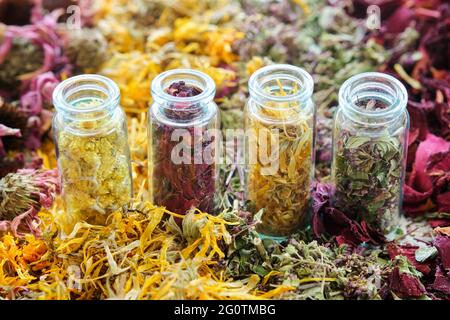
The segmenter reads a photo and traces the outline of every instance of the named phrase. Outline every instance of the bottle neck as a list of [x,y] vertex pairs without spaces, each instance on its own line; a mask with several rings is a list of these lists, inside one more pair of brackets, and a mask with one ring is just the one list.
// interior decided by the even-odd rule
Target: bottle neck
[[120,91],[116,84],[111,80],[105,77],[97,75],[80,75],[68,79],[60,83],[56,88],[53,94],[53,102],[59,118],[69,130],[84,132],[89,132],[102,130],[117,114],[120,98]]
[[408,98],[406,89],[401,82],[393,77],[386,74],[374,72],[358,74],[344,82],[339,92],[339,106],[346,117],[358,124],[370,127],[378,127],[382,128],[395,122],[404,115],[406,108]]
[[[204,119],[209,118],[210,113],[212,112],[211,107],[215,94],[215,84],[211,77],[201,72],[188,69],[175,69],[160,74],[152,81],[151,92],[154,103],[152,112],[161,120],[175,126],[178,125],[188,125],[200,122]],[[183,82],[186,87],[195,88],[197,94],[189,96],[181,95],[175,95],[171,94],[169,87],[174,84]]]
[[251,112],[264,119],[270,121],[279,121],[294,120],[301,114],[312,112],[313,104],[312,106],[311,97],[313,90],[313,81],[311,76],[303,69],[289,65],[278,64],[261,68],[252,75],[249,81],[249,88],[250,98],[249,107]]

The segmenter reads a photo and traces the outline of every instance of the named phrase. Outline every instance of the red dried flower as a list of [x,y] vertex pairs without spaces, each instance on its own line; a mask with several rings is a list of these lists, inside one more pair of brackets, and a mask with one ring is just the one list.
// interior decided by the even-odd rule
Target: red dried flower
[[40,229],[39,227],[40,221],[37,214],[41,207],[50,208],[56,195],[59,191],[60,184],[57,170],[42,171],[38,171],[31,169],[21,169],[15,173],[9,174],[0,180],[0,231],[6,232],[10,231],[16,236],[22,236],[26,233],[32,233],[36,235],[40,235]]
[[446,271],[450,271],[450,237],[442,235],[438,235],[434,240],[433,244],[438,249],[440,260],[441,258],[442,265]]
[[424,274],[429,274],[432,270],[430,266],[431,262],[425,262],[421,263],[416,260],[415,253],[419,247],[410,245],[403,245],[401,246],[393,244],[388,244],[387,248],[390,258],[393,259],[397,256],[402,255],[400,256],[405,256],[408,260],[416,269]]
[[[447,162],[439,162],[439,165],[436,164],[436,159],[445,156],[440,153],[447,153],[450,149],[450,143],[441,138],[429,133],[424,141],[420,143],[415,154],[414,164],[412,171],[407,179],[404,191],[404,209],[406,213],[414,215],[421,214],[429,210],[434,207],[432,196],[440,191],[436,182],[439,178],[437,175],[441,168],[447,168]],[[446,197],[439,198],[445,205]]]
[[450,277],[449,275],[445,275],[445,273],[440,266],[436,267],[435,279],[432,287],[436,290],[444,293],[445,294],[450,295]]
[[345,213],[331,206],[330,201],[335,188],[330,184],[320,183],[316,183],[313,188],[312,199],[313,197],[313,205],[312,226],[314,235],[318,238],[325,234],[336,236],[336,241],[340,244],[348,244],[353,246],[357,246],[362,243],[370,243],[375,245],[382,244],[385,240],[384,236],[377,231],[369,227],[364,221],[358,222],[352,219],[350,214]]
[[398,296],[402,298],[415,297],[419,297],[425,294],[426,290],[422,283],[421,283],[417,277],[408,273],[400,271],[399,267],[395,267],[389,278],[389,288]]

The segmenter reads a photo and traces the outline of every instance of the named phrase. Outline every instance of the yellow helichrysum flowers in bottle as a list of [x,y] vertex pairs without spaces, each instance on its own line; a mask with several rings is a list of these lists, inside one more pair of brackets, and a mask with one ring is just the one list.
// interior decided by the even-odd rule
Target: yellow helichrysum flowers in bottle
[[251,203],[256,213],[263,208],[262,223],[259,227],[259,232],[265,235],[273,237],[284,237],[298,230],[305,221],[309,210],[310,194],[310,186],[313,174],[314,130],[315,108],[311,98],[313,90],[313,80],[307,72],[300,68],[288,65],[272,65],[260,69],[252,75],[249,81],[250,97],[246,107],[246,125],[247,141],[246,146],[247,176],[247,198]]
[[119,105],[120,95],[119,89],[115,83],[106,77],[95,75],[81,75],[64,80],[54,91],[53,100],[56,111],[53,124],[59,171],[62,179],[62,192],[65,208],[64,223],[69,233],[72,226],[81,220],[93,224],[104,224],[108,215],[129,202],[132,195],[131,169],[129,148],[127,136],[127,127],[125,114]]

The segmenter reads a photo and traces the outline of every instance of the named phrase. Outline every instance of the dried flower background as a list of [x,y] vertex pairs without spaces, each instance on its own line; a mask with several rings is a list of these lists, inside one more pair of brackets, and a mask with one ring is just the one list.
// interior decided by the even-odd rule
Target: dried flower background
[[[383,18],[380,30],[370,31],[364,26],[368,0],[339,1],[334,4],[316,0],[269,1],[262,5],[253,0],[233,1],[211,1],[81,0],[83,31],[68,31],[65,24],[57,24],[58,12],[45,13],[49,0],[33,6],[27,1],[15,1],[21,8],[15,17],[0,6],[0,18],[7,19],[10,25],[1,25],[0,68],[0,232],[0,297],[10,299],[99,299],[112,298],[135,299],[256,299],[260,298],[295,299],[407,299],[448,299],[450,294],[450,105],[449,36],[450,6],[442,1],[379,1]],[[218,87],[217,101],[221,109],[223,128],[241,127],[242,111],[247,94],[246,82],[253,71],[272,62],[284,62],[302,66],[314,76],[315,98],[319,112],[312,232],[295,235],[281,245],[260,239],[255,231],[262,212],[254,217],[240,209],[242,169],[235,165],[221,168],[224,179],[223,212],[216,217],[194,210],[184,217],[180,227],[174,220],[180,216],[139,200],[146,197],[147,181],[145,110],[150,101],[149,86],[152,78],[161,71],[178,67],[198,68],[212,76]],[[393,74],[406,84],[410,97],[408,108],[411,118],[404,206],[406,217],[401,219],[398,229],[386,238],[331,206],[328,200],[334,189],[328,184],[331,138],[331,119],[340,83],[354,74],[376,69]],[[64,221],[59,198],[53,147],[50,137],[51,93],[57,83],[71,75],[84,72],[94,72],[109,76],[118,83],[122,92],[122,105],[129,116],[129,137],[133,162],[133,176],[138,201],[112,215],[106,228],[81,222],[70,235],[61,236]],[[18,22],[25,25],[17,27],[10,24]],[[26,7],[32,10],[28,18]]]

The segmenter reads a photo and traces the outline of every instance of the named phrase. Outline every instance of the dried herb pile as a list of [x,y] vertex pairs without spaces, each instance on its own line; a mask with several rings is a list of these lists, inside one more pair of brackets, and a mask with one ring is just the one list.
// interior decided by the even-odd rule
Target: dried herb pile
[[[54,299],[121,298],[197,298],[384,299],[448,299],[450,294],[450,239],[449,174],[450,72],[447,57],[449,6],[445,1],[378,1],[382,11],[381,30],[369,31],[365,25],[367,1],[284,0],[255,5],[253,0],[231,1],[188,0],[180,2],[107,0],[94,2],[95,14],[82,16],[83,33],[68,33],[64,24],[56,25],[56,14],[48,15],[36,6],[27,25],[0,27],[0,94],[3,99],[0,108],[0,184],[23,195],[20,202],[1,192],[0,210],[7,210],[8,220],[0,220],[0,297],[9,299],[44,298]],[[248,95],[246,83],[252,72],[273,62],[296,64],[313,75],[316,90],[314,97],[318,107],[316,184],[313,191],[312,233],[295,235],[281,245],[259,239],[255,229],[260,217],[241,210],[243,171],[239,164],[221,167],[224,212],[218,218],[200,212],[181,216],[147,204],[133,204],[126,210],[113,213],[106,226],[78,225],[75,232],[63,238],[58,237],[64,225],[61,203],[58,199],[50,212],[39,207],[51,205],[55,191],[57,186],[50,173],[33,173],[33,179],[17,170],[23,168],[54,168],[56,164],[48,134],[52,108],[50,104],[51,92],[60,80],[82,71],[97,72],[110,77],[119,84],[122,94],[121,104],[129,115],[129,140],[133,163],[133,182],[138,199],[147,199],[147,147],[145,111],[150,102],[149,83],[159,72],[178,67],[194,68],[209,74],[217,84],[217,102],[221,110],[223,128],[242,127],[244,105]],[[364,222],[349,218],[353,212],[342,212],[329,203],[335,188],[327,183],[331,156],[331,120],[338,90],[343,81],[356,73],[375,70],[388,72],[403,81],[409,92],[408,110],[411,116],[404,207],[408,217],[401,218],[393,237],[382,237]],[[11,221],[9,201],[14,201],[21,212]],[[180,228],[171,217],[184,220]]]

